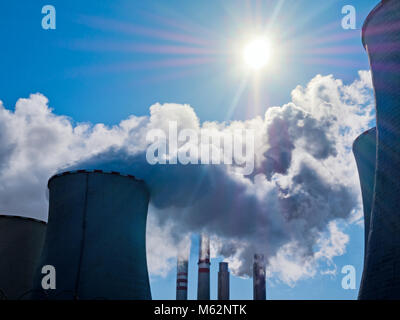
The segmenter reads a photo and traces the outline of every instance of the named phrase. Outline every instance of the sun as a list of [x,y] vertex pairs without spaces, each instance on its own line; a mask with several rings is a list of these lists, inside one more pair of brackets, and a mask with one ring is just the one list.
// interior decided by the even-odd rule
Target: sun
[[263,37],[258,37],[249,42],[245,47],[243,51],[243,58],[246,65],[253,70],[258,71],[265,67],[270,61],[272,53],[272,49],[271,44],[267,38]]

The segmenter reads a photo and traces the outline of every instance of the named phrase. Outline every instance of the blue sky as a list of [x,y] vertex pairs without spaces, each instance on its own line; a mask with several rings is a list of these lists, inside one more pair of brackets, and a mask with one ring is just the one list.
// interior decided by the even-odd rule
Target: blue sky
[[[18,99],[39,91],[47,97],[56,114],[67,115],[77,122],[116,124],[130,115],[147,115],[149,106],[157,102],[172,102],[192,105],[201,121],[246,120],[265,113],[266,107],[285,104],[290,101],[290,93],[298,85],[305,85],[317,74],[332,74],[350,84],[357,76],[357,71],[368,69],[368,60],[361,43],[360,30],[365,17],[378,1],[374,0],[332,1],[291,0],[281,1],[185,1],[181,0],[153,1],[118,0],[110,1],[88,0],[50,1],[17,0],[0,2],[0,40],[2,44],[0,52],[0,98],[6,107],[12,109]],[[334,259],[340,273],[335,277],[318,275],[313,278],[298,282],[293,288],[283,284],[268,285],[267,296],[271,299],[355,299],[358,290],[342,290],[340,268],[348,264],[355,265],[357,272],[357,288],[361,277],[363,250],[363,229],[354,225],[347,228],[350,239],[346,254]],[[257,87],[252,79],[245,81],[237,50],[248,36],[265,30],[273,35],[279,54],[278,63],[264,72]],[[166,278],[152,277],[153,298],[175,299],[175,274],[173,270]],[[236,299],[252,299],[252,280],[231,277],[231,298]],[[46,4],[52,4],[57,10],[57,30],[42,30],[41,25],[41,7]],[[357,30],[345,30],[341,28],[342,7],[348,4],[355,6],[357,13]],[[196,284],[197,240],[194,236],[190,264],[189,298],[196,298]],[[212,298],[216,297],[217,260],[212,261],[211,278]],[[237,102],[234,98],[241,87],[243,91]]]

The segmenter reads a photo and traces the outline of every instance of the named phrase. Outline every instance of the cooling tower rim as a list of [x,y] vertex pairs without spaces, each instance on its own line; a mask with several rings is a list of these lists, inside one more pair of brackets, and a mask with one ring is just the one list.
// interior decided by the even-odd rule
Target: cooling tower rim
[[362,133],[354,140],[353,145],[353,151],[355,147],[358,143],[359,143],[362,138],[366,136],[372,132],[376,132],[376,127],[372,127],[374,128],[371,128]]
[[5,218],[18,219],[32,221],[37,222],[42,224],[47,225],[47,222],[39,219],[29,217],[13,215],[0,214],[0,218]]
[[99,173],[104,174],[115,175],[132,179],[139,182],[143,182],[143,180],[139,179],[132,175],[128,174],[124,174],[120,172],[114,171],[108,171],[99,169],[87,170],[84,169],[80,170],[74,170],[61,172],[56,174],[49,178],[48,183],[48,188],[51,181],[56,178],[69,175],[86,173],[88,174]]
[[362,30],[362,41],[364,48],[366,48],[365,37],[366,30],[369,23],[375,13],[380,10],[385,3],[390,0],[381,0],[381,2],[376,5],[371,11],[366,18],[363,25]]

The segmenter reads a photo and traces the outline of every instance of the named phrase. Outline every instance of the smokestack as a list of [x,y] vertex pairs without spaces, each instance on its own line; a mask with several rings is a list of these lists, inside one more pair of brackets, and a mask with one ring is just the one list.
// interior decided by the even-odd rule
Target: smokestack
[[368,16],[364,24],[362,34],[363,43],[368,53],[371,69],[376,102],[377,147],[374,191],[372,207],[370,228],[362,281],[359,293],[359,299],[374,300],[388,299],[393,300],[400,300],[400,217],[399,213],[400,203],[400,80],[399,72],[400,58],[400,34],[399,30],[400,18],[400,0],[387,0],[381,2]]
[[8,299],[12,300],[27,299],[31,298],[33,283],[33,278],[38,264],[42,249],[46,227],[46,223],[38,220],[16,216],[6,216],[0,215],[0,300]]
[[265,268],[264,255],[260,254],[255,254],[254,256],[253,273],[253,299],[256,300],[266,300],[266,289]]
[[226,262],[221,262],[219,263],[218,282],[218,300],[229,300],[230,296],[230,280],[229,278],[230,274],[228,270],[228,263]]
[[208,236],[203,234],[200,236],[199,251],[198,274],[198,287],[197,296],[198,300],[210,300],[210,245]]
[[[132,176],[125,176],[116,172],[106,173],[100,170],[91,171],[79,170],[56,175],[49,180],[49,218],[42,258],[36,275],[34,299],[70,300],[75,299],[107,299],[130,300],[134,299],[145,300],[151,297],[146,258],[145,233],[149,195],[145,183]],[[44,290],[41,285],[42,275],[40,271],[42,265],[53,265],[56,271],[56,289]]]
[[183,258],[178,256],[177,263],[177,277],[176,296],[176,300],[187,300],[188,280],[188,260],[187,258]]

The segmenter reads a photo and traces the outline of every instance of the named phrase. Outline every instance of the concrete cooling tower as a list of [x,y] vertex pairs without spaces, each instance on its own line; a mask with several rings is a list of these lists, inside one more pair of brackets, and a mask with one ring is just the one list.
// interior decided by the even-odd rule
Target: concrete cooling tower
[[32,290],[34,273],[37,267],[43,244],[46,226],[45,222],[28,218],[13,216],[6,216],[0,215],[0,300],[5,299],[13,300],[29,298]]
[[400,0],[387,0],[381,2],[368,16],[363,27],[363,43],[368,53],[373,77],[376,101],[377,127],[377,150],[375,190],[372,208],[371,221],[362,283],[359,294],[359,299],[400,299],[400,145]]
[[376,148],[376,128],[372,128],[359,136],[353,143],[353,151],[357,165],[359,176],[362,194],[364,217],[364,228],[365,232],[364,247],[364,263],[365,261],[365,256],[368,240],[370,225],[370,220],[373,197],[375,178]]
[[[151,298],[146,256],[145,235],[149,193],[144,183],[131,176],[125,176],[115,172],[106,174],[100,170],[90,171],[81,170],[57,175],[49,179],[49,218],[42,258],[36,275],[34,299],[138,299],[143,300]],[[42,278],[41,267],[45,265],[53,265],[56,271],[56,289],[43,289],[41,283]]]

